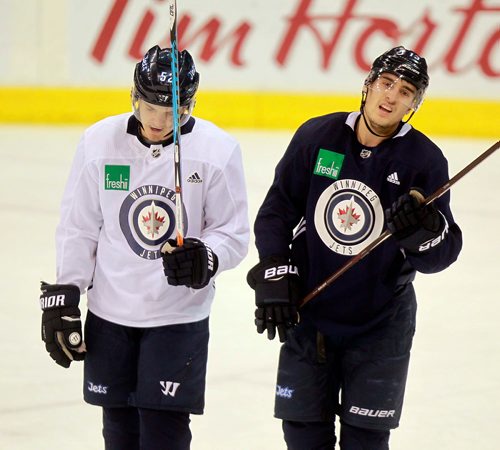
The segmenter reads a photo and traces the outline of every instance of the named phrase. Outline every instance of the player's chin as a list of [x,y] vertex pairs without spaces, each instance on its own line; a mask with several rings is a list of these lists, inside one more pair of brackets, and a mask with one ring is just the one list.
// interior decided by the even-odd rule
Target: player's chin
[[392,128],[397,126],[401,120],[401,116],[397,113],[393,111],[391,112],[384,110],[379,110],[373,119],[373,123],[378,126],[382,128],[392,129]]

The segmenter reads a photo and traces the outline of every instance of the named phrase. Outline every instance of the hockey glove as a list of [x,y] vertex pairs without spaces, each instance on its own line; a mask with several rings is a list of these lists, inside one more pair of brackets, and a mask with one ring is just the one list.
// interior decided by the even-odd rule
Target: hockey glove
[[216,254],[204,243],[200,240],[195,238],[186,238],[182,246],[178,248],[175,239],[168,240],[162,247],[164,272],[169,284],[174,286],[183,285],[195,289],[200,289],[206,286],[217,271],[218,267],[218,259]]
[[73,360],[77,361],[83,360],[85,355],[85,347],[82,337],[81,315],[78,305],[80,297],[80,292],[78,287],[74,285],[52,285],[42,282],[41,287],[42,293],[40,297],[40,304],[42,311],[42,325],[41,329],[42,339],[45,343],[46,349],[58,365],[68,368]]
[[388,229],[401,246],[411,252],[418,253],[420,245],[425,242],[435,238],[441,234],[443,227],[443,221],[440,213],[432,203],[428,205],[424,206],[423,201],[425,197],[422,191],[417,188],[412,188],[409,194],[404,194],[395,201],[390,208],[385,210],[385,215]]
[[300,299],[299,280],[297,267],[291,265],[287,257],[268,257],[255,266],[248,272],[247,281],[250,287],[255,290],[255,300],[257,308],[255,312],[255,323],[258,333],[262,333],[267,330],[268,339],[274,339],[277,329],[280,342],[285,342],[287,335],[287,330],[297,324],[298,320],[297,306]]

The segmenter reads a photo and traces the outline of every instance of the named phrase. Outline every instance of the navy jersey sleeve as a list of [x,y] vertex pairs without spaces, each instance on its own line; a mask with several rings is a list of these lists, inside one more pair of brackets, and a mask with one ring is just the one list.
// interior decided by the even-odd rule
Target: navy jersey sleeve
[[289,256],[290,250],[289,246],[292,240],[293,230],[303,216],[308,192],[310,165],[308,151],[301,138],[301,128],[299,128],[292,139],[284,155],[276,167],[273,182],[257,215],[254,228],[256,244],[260,259],[274,255]]
[[[451,195],[449,191],[433,202],[442,215],[442,233],[436,238],[421,244],[419,253],[407,253],[408,262],[418,271],[424,273],[435,273],[445,269],[453,263],[457,258],[461,250],[462,244],[462,233],[455,221],[450,208],[450,201]],[[415,182],[417,187],[423,189],[426,197],[432,194],[449,180],[448,165],[446,160],[439,149],[436,146],[437,151],[433,152],[439,156],[439,158],[432,159],[426,170],[420,173]]]

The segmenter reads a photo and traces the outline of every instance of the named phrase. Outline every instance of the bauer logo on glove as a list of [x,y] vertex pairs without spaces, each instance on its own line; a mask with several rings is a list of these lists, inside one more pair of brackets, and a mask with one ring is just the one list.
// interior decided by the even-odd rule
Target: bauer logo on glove
[[271,281],[278,280],[287,275],[298,275],[298,270],[296,266],[288,265],[280,265],[282,266],[271,267],[267,268],[264,273],[264,279]]
[[255,301],[256,305],[255,316],[255,323],[258,334],[267,331],[267,336],[271,341],[278,333],[279,341],[284,342],[287,338],[287,331],[298,323],[298,314],[297,307],[300,297],[298,268],[290,263],[287,257],[273,256],[262,260],[248,272],[247,282],[251,288],[255,290]]

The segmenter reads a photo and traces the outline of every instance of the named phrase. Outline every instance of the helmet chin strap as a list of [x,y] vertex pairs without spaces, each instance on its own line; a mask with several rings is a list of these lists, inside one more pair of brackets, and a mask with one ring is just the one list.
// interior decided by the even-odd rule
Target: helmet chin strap
[[[361,115],[364,123],[370,133],[378,137],[385,138],[390,138],[396,135],[401,127],[396,127],[395,131],[392,132],[386,135],[382,135],[375,132],[370,126],[367,119],[366,118],[364,112],[364,107],[366,99],[367,93],[363,91],[362,94],[362,99],[360,109]],[[403,123],[407,123],[411,118],[415,112],[415,110],[413,110],[409,117],[406,121],[403,121]]]
[[360,109],[361,115],[365,125],[370,133],[378,137],[384,138],[388,138],[394,136],[397,131],[397,130],[387,135],[383,135],[379,134],[372,130],[366,119],[364,112],[364,107],[366,99],[367,93],[368,92],[363,91],[362,94],[362,99]]
[[398,129],[396,128],[397,129],[393,132],[387,135],[383,135],[379,134],[372,130],[366,119],[363,106],[361,108],[361,115],[364,123],[370,133],[378,137],[384,138],[388,138],[393,136],[397,133]]

